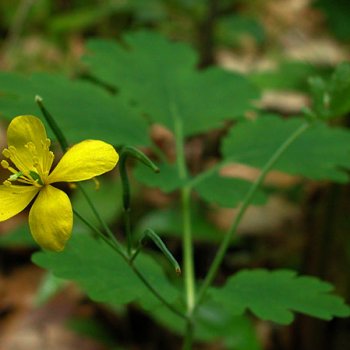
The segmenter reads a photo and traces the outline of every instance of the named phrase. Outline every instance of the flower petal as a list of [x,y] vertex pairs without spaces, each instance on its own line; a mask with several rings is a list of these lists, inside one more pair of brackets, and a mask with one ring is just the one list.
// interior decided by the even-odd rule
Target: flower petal
[[118,161],[119,157],[112,145],[98,140],[87,140],[79,143],[70,148],[64,155],[56,167],[48,178],[48,183],[59,182],[70,182],[87,180],[111,170],[114,168]]
[[42,169],[46,171],[50,169],[43,169],[47,167],[46,160],[48,151],[47,142],[47,136],[45,128],[40,119],[34,116],[24,115],[26,116],[18,116],[11,121],[7,130],[7,141],[9,147],[15,147],[17,157],[20,161],[15,159],[11,159],[15,164],[19,170],[35,170],[33,166],[33,149],[32,151],[27,147],[28,143],[33,143],[36,157]]
[[62,191],[52,186],[49,185],[42,188],[30,211],[29,218],[29,226],[34,239],[41,247],[48,250],[57,251],[63,250],[66,242],[71,236],[73,221],[73,214],[70,201],[67,195]]
[[10,186],[0,185],[0,221],[6,220],[14,216],[20,212],[25,209],[38,192],[39,188],[32,186],[20,186],[14,185]]

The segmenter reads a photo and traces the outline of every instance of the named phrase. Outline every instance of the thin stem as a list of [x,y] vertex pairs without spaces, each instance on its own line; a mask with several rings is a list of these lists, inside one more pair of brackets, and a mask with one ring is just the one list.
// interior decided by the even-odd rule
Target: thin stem
[[127,239],[127,248],[128,256],[131,257],[132,253],[132,239],[131,230],[130,207],[130,186],[128,177],[127,173],[126,164],[128,153],[122,150],[120,158],[119,169],[121,178],[123,198],[124,219],[125,231]]
[[[186,186],[181,189],[182,212],[183,228],[183,253],[184,275],[187,311],[188,315],[191,315],[193,309],[195,304],[195,282],[193,258],[193,249],[190,208],[190,201],[191,187]],[[184,140],[182,124],[179,118],[174,118],[175,133],[176,139],[176,147],[177,163],[180,179],[188,179],[185,157]]]
[[131,199],[130,185],[127,171],[126,162],[128,157],[132,157],[136,159],[157,173],[159,172],[159,168],[143,153],[137,149],[129,146],[126,146],[121,149],[120,154],[120,161],[119,166],[122,186],[123,198],[124,218],[126,235],[127,239],[127,249],[129,257],[133,256],[132,255],[132,248],[133,244],[131,228],[131,219],[130,217],[131,207],[130,203]]
[[197,302],[195,308],[197,308],[205,295],[208,288],[212,283],[217,273],[219,267],[229,246],[245,213],[252,199],[268,173],[276,162],[292,143],[309,128],[311,124],[307,123],[304,123],[287,138],[275,152],[264,166],[259,176],[250,188],[245,196],[233,223],[230,229],[226,235],[219,248],[207,274],[197,296]]
[[123,250],[120,249],[120,246],[115,244],[115,242],[113,242],[95,226],[90,222],[87,220],[80,214],[75,210],[73,210],[74,214],[88,227],[94,232],[98,234],[99,238],[100,237],[112,248],[120,255],[125,259],[127,259],[127,257]]
[[201,173],[197,175],[188,182],[187,185],[191,187],[192,188],[199,183],[204,180],[208,177],[219,171],[219,170],[229,163],[228,161],[220,161],[220,162],[216,164],[210,168]]
[[186,187],[181,190],[182,207],[183,229],[183,251],[184,271],[185,285],[186,289],[187,311],[189,315],[191,314],[195,304],[195,278],[194,274],[193,253],[192,230],[191,223],[190,200],[190,195],[191,189],[188,187]]
[[143,275],[132,262],[129,265],[134,272],[138,277],[153,294],[170,310],[175,314],[183,319],[187,320],[187,316],[182,313],[178,310],[161,296],[158,292],[147,280]]
[[79,188],[83,195],[86,201],[90,207],[93,213],[97,219],[104,230],[109,239],[114,242],[115,245],[118,246],[121,251],[123,251],[123,247],[118,241],[115,236],[106,223],[100,215],[98,211],[83,186],[79,183],[77,185],[78,189]]
[[182,349],[185,350],[190,350],[192,349],[193,337],[194,329],[194,325],[192,321],[192,319],[189,319],[186,324],[186,329],[185,336]]
[[85,224],[96,233],[113,249],[126,261],[132,270],[150,291],[157,299],[171,311],[175,314],[182,318],[186,320],[187,319],[186,315],[185,315],[178,310],[172,305],[163,298],[158,292],[147,280],[133,263],[135,258],[129,258],[124,252],[119,250],[118,246],[107,237],[97,228],[91,223],[87,220],[74,209],[74,214]]
[[[191,186],[186,186],[181,189],[183,236],[182,244],[183,246],[183,252],[184,278],[186,301],[186,308],[187,316],[185,337],[183,346],[184,350],[190,350],[192,346],[194,326],[193,325],[193,312],[196,301],[194,263],[193,248],[192,231],[190,207],[191,190]],[[178,116],[175,106],[172,106],[171,112],[173,117],[175,133],[176,148],[177,164],[179,176],[182,180],[187,180],[188,176],[185,155],[183,127],[181,119]]]
[[4,44],[5,51],[13,49],[17,47],[17,44],[30,11],[36,0],[22,0],[19,5],[17,9],[12,22],[9,28],[7,37]]
[[53,117],[44,106],[42,97],[37,95],[36,97],[35,95],[35,101],[38,105],[45,119],[54,133],[57,138],[58,141],[63,152],[65,152],[68,150],[69,146],[68,142],[63,133],[61,130]]

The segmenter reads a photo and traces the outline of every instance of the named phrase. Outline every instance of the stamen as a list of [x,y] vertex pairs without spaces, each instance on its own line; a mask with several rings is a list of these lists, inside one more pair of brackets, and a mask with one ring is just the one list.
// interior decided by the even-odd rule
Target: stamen
[[12,183],[10,181],[6,180],[3,182],[3,186],[4,185],[7,187],[11,187],[12,185]]
[[49,150],[49,149],[51,145],[51,141],[48,137],[45,141],[44,148],[45,149]]
[[22,177],[17,180],[17,181],[21,183],[29,184],[30,185],[34,185],[34,183],[32,179],[29,180],[28,178]]
[[1,165],[4,169],[8,169],[9,167],[9,163],[5,160],[3,160],[1,161]]
[[24,172],[24,169],[28,169],[29,165],[26,165],[22,160],[20,157],[18,157],[17,151],[15,147],[13,146],[9,146],[8,150],[9,152],[11,161],[19,168]]
[[5,148],[2,152],[3,156],[7,158],[10,158],[11,156],[11,154],[9,150]]
[[51,144],[51,140],[47,138],[45,141],[41,141],[42,146],[44,151],[43,154],[44,155],[43,160],[43,173],[46,177],[49,173],[54,159],[54,155],[53,152],[49,151],[50,146]]

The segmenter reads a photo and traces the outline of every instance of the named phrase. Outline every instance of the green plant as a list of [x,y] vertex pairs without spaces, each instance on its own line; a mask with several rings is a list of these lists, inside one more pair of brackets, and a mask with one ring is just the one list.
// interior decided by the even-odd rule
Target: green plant
[[[319,78],[311,80],[313,104],[302,116],[285,119],[277,115],[267,115],[253,106],[252,102],[259,99],[260,92],[246,77],[214,67],[201,72],[195,68],[197,57],[187,45],[167,41],[160,35],[148,32],[140,32],[124,36],[123,45],[104,40],[91,40],[88,45],[89,54],[83,59],[93,82],[81,80],[71,81],[59,75],[37,74],[25,77],[10,73],[1,73],[0,110],[5,118],[24,113],[38,114],[39,110],[32,100],[38,94],[43,97],[42,112],[63,147],[75,142],[83,138],[100,138],[114,144],[120,151],[122,160],[120,164],[125,222],[124,228],[126,248],[114,235],[99,212],[97,205],[80,186],[92,212],[88,214],[76,212],[76,216],[86,224],[89,231],[101,238],[75,233],[63,253],[38,252],[34,254],[33,261],[62,278],[77,281],[93,300],[114,305],[135,302],[155,319],[184,336],[184,349],[190,349],[194,340],[209,341],[221,336],[228,345],[231,340],[232,322],[243,325],[242,316],[247,308],[261,319],[287,324],[293,321],[293,311],[328,320],[335,316],[344,317],[349,316],[350,310],[339,297],[331,294],[333,286],[314,277],[297,276],[295,272],[286,269],[271,271],[262,269],[244,270],[230,276],[223,285],[215,285],[215,277],[229,247],[233,244],[237,229],[249,205],[264,203],[268,195],[263,186],[264,179],[270,170],[274,169],[315,180],[328,180],[343,183],[349,180],[344,169],[350,168],[350,132],[344,128],[328,126],[325,121],[346,114],[349,110],[350,69],[348,64],[340,65],[328,82]],[[136,179],[149,186],[159,188],[165,192],[177,191],[180,210],[183,256],[182,261],[183,279],[182,284],[173,272],[167,278],[162,257],[157,253],[149,254],[142,246],[143,239],[150,238],[176,270],[179,265],[158,235],[150,228],[138,243],[131,226],[130,185],[125,160],[131,156],[155,170],[159,167],[161,173],[155,174],[141,163],[133,169]],[[230,229],[222,239],[217,252],[203,280],[197,281],[195,274],[193,232],[196,199],[228,207],[238,207],[238,212]],[[210,132],[214,128],[227,130],[220,140],[221,160],[212,167],[195,173],[190,172],[185,150],[187,138]],[[149,127],[154,124],[162,124],[175,136],[176,164],[169,163],[165,154],[148,136]],[[257,168],[261,171],[254,182],[222,176],[220,170],[230,163],[241,163]],[[134,147],[151,148],[158,157],[156,166]],[[245,117],[248,113],[256,115],[253,121]],[[93,224],[88,216],[96,216]],[[247,345],[241,345],[241,349],[247,349]]]

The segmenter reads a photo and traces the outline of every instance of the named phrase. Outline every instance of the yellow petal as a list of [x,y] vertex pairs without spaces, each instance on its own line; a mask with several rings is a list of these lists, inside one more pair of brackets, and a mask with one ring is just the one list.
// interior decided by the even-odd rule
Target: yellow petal
[[[7,141],[9,147],[13,146],[16,150],[16,159],[11,159],[19,170],[24,171],[32,170],[36,171],[33,165],[34,161],[33,156],[37,159],[42,170],[44,171],[51,167],[52,159],[49,155],[46,130],[43,124],[39,118],[32,116],[24,115],[26,116],[19,116],[13,119],[9,125],[7,132]],[[35,147],[27,147],[30,143]]]
[[18,186],[14,185],[10,186],[0,185],[0,221],[6,220],[14,216],[26,208],[33,198],[38,193],[39,189],[33,186]]
[[86,140],[75,145],[67,151],[51,174],[49,176],[48,183],[59,182],[70,182],[87,180],[111,170],[114,168],[118,161],[119,157],[113,146],[102,141],[94,140]]
[[52,186],[49,185],[42,188],[30,211],[29,218],[29,226],[34,239],[44,249],[55,251],[60,251],[64,249],[65,244],[71,235],[73,222],[73,214],[70,201],[67,195],[62,191]]

